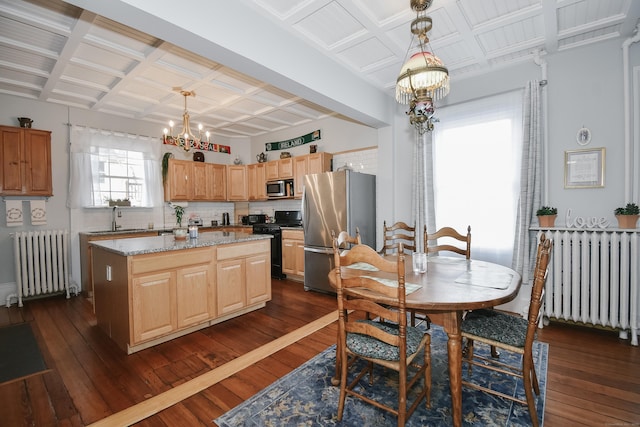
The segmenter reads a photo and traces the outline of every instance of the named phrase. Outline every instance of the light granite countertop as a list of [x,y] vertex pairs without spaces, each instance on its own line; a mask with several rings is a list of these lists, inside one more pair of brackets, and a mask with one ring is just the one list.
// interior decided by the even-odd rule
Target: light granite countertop
[[267,239],[273,238],[273,236],[266,234],[254,234],[239,232],[214,231],[214,232],[199,233],[198,238],[194,239],[187,238],[183,240],[175,239],[173,235],[138,237],[119,239],[91,241],[91,245],[125,256],[129,256],[170,251],[237,243]]

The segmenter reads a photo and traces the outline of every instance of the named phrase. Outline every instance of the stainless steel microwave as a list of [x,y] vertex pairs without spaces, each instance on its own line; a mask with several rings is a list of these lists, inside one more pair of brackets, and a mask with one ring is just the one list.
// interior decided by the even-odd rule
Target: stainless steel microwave
[[266,194],[269,199],[282,198],[293,197],[293,180],[277,180],[273,181],[268,181],[266,184]]

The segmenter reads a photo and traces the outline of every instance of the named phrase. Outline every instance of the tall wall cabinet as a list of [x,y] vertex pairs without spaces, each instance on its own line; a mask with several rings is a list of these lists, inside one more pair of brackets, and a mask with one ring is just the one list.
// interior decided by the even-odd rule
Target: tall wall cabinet
[[0,195],[52,196],[51,149],[51,131],[5,126],[0,126]]

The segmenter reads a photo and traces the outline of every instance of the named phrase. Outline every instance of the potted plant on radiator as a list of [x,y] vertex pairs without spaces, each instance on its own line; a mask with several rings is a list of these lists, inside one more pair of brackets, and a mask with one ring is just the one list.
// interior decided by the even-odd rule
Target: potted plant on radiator
[[615,215],[618,221],[619,228],[630,229],[635,229],[638,218],[640,215],[640,208],[634,203],[629,203],[623,207],[619,207],[614,210]]
[[554,226],[555,220],[557,216],[557,208],[547,206],[543,206],[537,210],[536,214],[539,221],[540,227],[546,228],[550,228]]

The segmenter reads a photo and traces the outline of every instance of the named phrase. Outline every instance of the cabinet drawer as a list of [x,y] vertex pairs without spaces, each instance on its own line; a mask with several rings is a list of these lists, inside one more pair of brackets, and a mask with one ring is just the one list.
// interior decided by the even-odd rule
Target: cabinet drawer
[[198,248],[179,251],[171,251],[160,254],[156,253],[135,256],[131,264],[131,270],[133,275],[157,271],[168,270],[191,265],[211,263],[214,258],[214,248]]
[[301,230],[296,230],[282,229],[282,239],[299,240],[304,240],[304,232]]
[[217,260],[223,260],[254,255],[270,251],[270,241],[266,239],[261,241],[237,244],[226,246],[221,246],[217,248]]

